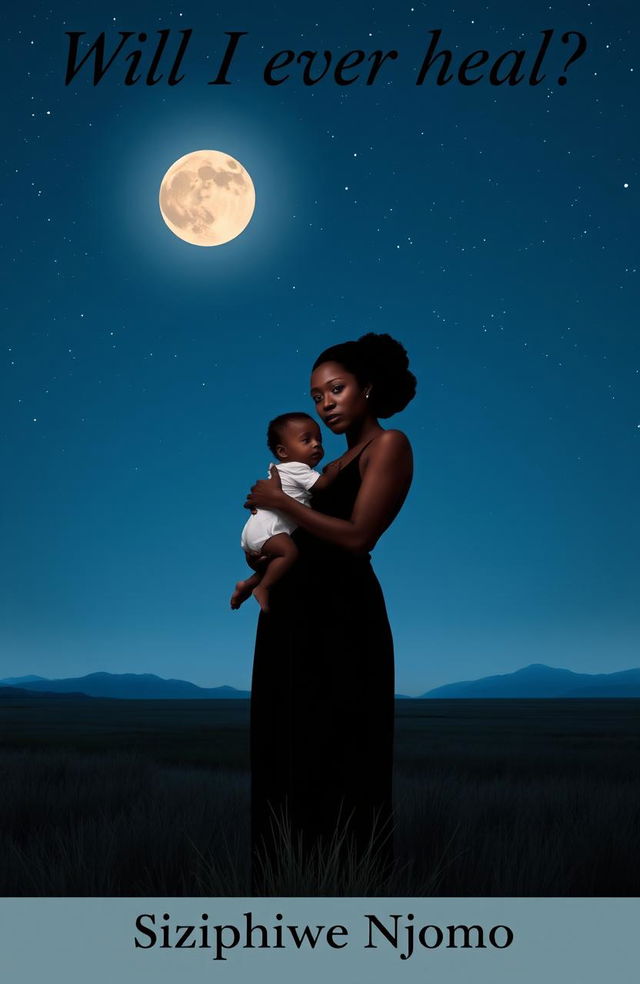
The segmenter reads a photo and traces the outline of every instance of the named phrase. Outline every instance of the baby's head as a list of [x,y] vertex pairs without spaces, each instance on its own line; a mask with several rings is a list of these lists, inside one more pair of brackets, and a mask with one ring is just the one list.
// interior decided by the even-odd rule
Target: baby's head
[[304,412],[292,412],[279,415],[269,423],[267,435],[267,444],[280,463],[301,462],[314,469],[324,455],[319,427],[314,419]]

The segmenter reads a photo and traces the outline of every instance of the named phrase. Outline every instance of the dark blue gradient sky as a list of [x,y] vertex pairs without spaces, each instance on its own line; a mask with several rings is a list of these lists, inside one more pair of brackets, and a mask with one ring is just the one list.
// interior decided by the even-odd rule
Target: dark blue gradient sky
[[[86,5],[63,0],[53,13],[43,4],[11,11],[2,80],[8,100],[4,130],[2,350],[2,574],[0,675],[74,676],[99,670],[158,673],[203,684],[248,687],[257,605],[229,612],[229,590],[245,568],[239,546],[244,492],[266,468],[265,423],[282,410],[311,408],[307,377],[314,358],[326,345],[370,331],[390,331],[407,346],[420,387],[415,402],[392,423],[409,433],[416,452],[415,484],[402,514],[374,551],[397,643],[397,691],[414,694],[450,681],[510,671],[534,661],[592,673],[619,670],[640,664],[639,551],[640,354],[638,340],[638,12],[634,3],[412,3],[161,5],[142,2]],[[205,146],[238,157],[253,177],[258,199],[254,219],[243,235],[224,247],[202,249],[178,241],[163,224],[156,201],[160,179],[174,159]],[[65,89],[66,31],[153,31],[194,29],[181,84],[125,87],[119,62],[95,89],[84,71]],[[528,73],[544,30],[555,29],[541,85],[415,84],[416,71],[436,27],[457,61],[474,49],[525,49]],[[280,49],[398,49],[373,86],[302,85],[299,74],[277,88],[264,85],[260,71],[269,56]],[[209,86],[231,30],[246,31],[225,87]],[[556,84],[572,48],[558,38],[571,29],[585,34],[589,49]],[[339,439],[326,435],[327,461],[342,451]],[[309,634],[322,614],[309,597]]]

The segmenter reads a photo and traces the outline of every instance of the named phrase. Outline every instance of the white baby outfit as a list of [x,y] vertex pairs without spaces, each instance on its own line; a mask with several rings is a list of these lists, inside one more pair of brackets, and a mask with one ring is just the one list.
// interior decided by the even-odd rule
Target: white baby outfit
[[[279,533],[291,533],[297,526],[284,514],[277,510],[258,509],[256,514],[252,514],[243,528],[241,539],[241,548],[248,553],[259,554],[266,540]],[[319,472],[313,470],[307,465],[301,462],[276,463],[280,478],[283,492],[304,505],[309,506],[311,489],[321,476]]]

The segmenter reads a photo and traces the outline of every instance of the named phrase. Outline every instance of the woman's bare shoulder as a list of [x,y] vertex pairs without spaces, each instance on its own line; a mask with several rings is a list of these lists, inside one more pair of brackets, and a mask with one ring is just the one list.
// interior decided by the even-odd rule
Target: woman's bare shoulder
[[378,450],[387,454],[392,453],[411,452],[411,445],[407,436],[402,431],[395,429],[389,429],[381,431],[381,434],[374,439],[370,446],[371,451]]
[[364,464],[370,463],[383,467],[387,465],[391,466],[398,463],[403,462],[410,465],[412,461],[412,449],[408,438],[402,431],[393,429],[383,431],[372,441],[363,454]]

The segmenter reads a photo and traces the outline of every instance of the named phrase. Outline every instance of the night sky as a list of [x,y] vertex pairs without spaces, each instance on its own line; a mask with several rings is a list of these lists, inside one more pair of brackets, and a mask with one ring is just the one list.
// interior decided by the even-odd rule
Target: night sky
[[[374,566],[384,589],[396,643],[398,692],[417,694],[437,685],[544,663],[583,672],[611,672],[640,665],[639,547],[640,357],[638,338],[638,11],[632,2],[435,3],[234,4],[61,3],[15,6],[5,20],[2,236],[1,491],[0,675],[74,676],[101,670],[179,677],[206,686],[248,687],[257,609],[252,599],[235,614],[228,609],[232,585],[246,570],[239,544],[245,493],[271,460],[264,439],[268,420],[286,410],[309,409],[309,369],[323,347],[371,331],[388,331],[406,345],[420,389],[409,409],[388,423],[409,434],[417,460],[413,487],[402,513],[374,551]],[[199,148],[221,149],[244,164],[256,187],[256,210],[247,231],[223,247],[202,248],[184,243],[168,230],[158,210],[159,181],[176,158]],[[112,48],[120,30],[154,33],[167,28],[174,53],[182,30],[193,29],[179,85],[123,85],[127,64],[120,56],[95,88],[86,65],[66,88],[67,31],[105,32]],[[357,48],[399,52],[382,66],[374,84],[337,85],[331,75],[307,87],[295,62],[285,84],[266,86],[263,65],[279,49],[332,51],[333,58]],[[456,67],[474,49],[491,52],[477,85],[437,84],[435,66],[420,87],[415,78],[436,28]],[[511,48],[525,50],[522,83],[491,85],[487,67]],[[244,31],[225,86],[211,86],[227,42],[226,31]],[[554,29],[539,85],[527,82],[544,30]],[[564,31],[582,31],[589,45],[557,84],[577,41],[561,44]],[[341,441],[327,432],[325,463],[342,452]],[[309,597],[309,634],[322,615]]]

